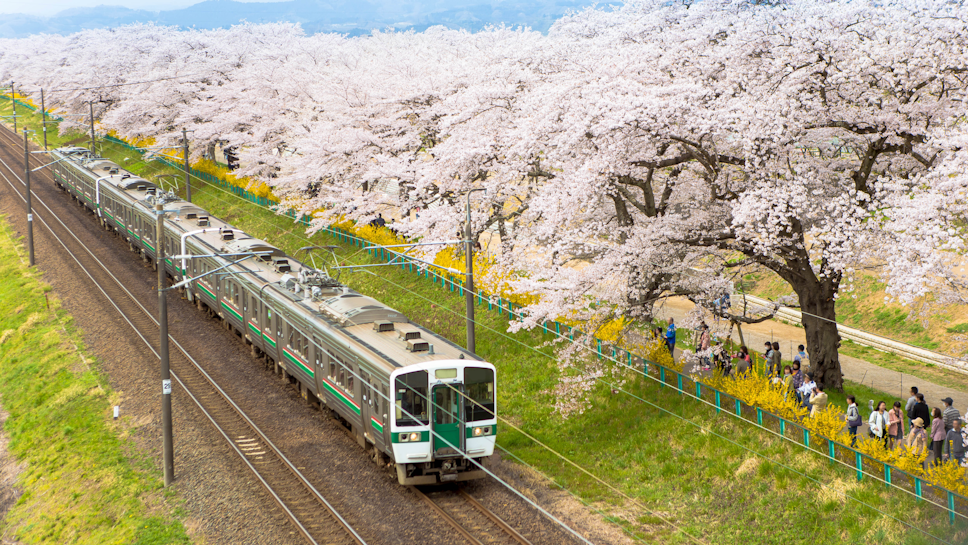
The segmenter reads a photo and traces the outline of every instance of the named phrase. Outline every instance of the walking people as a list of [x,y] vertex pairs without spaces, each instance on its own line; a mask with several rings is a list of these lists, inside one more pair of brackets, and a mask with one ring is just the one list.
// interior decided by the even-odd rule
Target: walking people
[[954,421],[961,418],[961,416],[957,409],[953,408],[953,401],[951,397],[947,397],[942,400],[944,404],[943,417],[946,432],[952,429]]
[[940,408],[934,408],[931,430],[932,449],[934,456],[934,465],[940,465],[942,458],[942,448],[944,444],[946,433],[944,426],[943,416]]
[[913,423],[914,416],[913,415],[913,408],[917,401],[918,388],[916,386],[912,386],[910,389],[911,396],[908,399],[905,406],[905,412],[908,416],[909,424]]
[[[905,436],[903,420],[905,416],[901,409],[901,405],[900,401],[895,401],[892,408],[888,412],[888,448],[894,448],[896,445],[903,444]],[[922,427],[925,421],[922,420]]]
[[885,439],[888,423],[886,412],[886,403],[883,401],[879,401],[875,409],[871,414],[868,421],[869,427],[869,434],[871,438]]
[[738,364],[737,373],[739,375],[745,374],[750,368],[752,364],[752,359],[746,346],[742,345],[738,353],[733,356],[733,357],[742,361]]
[[861,426],[863,422],[858,408],[856,404],[856,399],[854,395],[848,395],[847,398],[848,405],[845,418],[851,438],[851,447],[857,446],[856,445],[857,428]]
[[670,354],[674,356],[674,349],[676,341],[676,327],[674,322],[674,318],[670,318],[668,327],[666,331],[666,344],[670,353]]
[[953,428],[947,432],[943,448],[943,460],[956,459],[959,464],[963,465],[966,452],[965,440],[962,434],[962,419],[954,420]]

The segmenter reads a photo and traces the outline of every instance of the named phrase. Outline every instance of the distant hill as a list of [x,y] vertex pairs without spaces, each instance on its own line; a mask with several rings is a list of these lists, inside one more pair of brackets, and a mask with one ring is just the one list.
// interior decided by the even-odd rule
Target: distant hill
[[19,38],[41,33],[70,34],[84,29],[112,27],[139,22],[207,29],[228,27],[241,22],[262,23],[287,21],[301,24],[307,33],[334,32],[352,35],[366,34],[373,30],[386,28],[423,30],[434,25],[478,30],[488,25],[526,26],[545,33],[554,21],[570,10],[577,10],[591,4],[592,0],[556,0],[552,2],[532,0],[497,0],[492,3],[476,3],[472,0],[464,4],[437,0],[422,2],[407,0],[392,4],[384,1],[350,0],[293,0],[282,2],[238,2],[231,0],[207,0],[182,9],[154,12],[114,6],[103,6],[65,10],[52,17],[44,17],[16,14],[0,16],[0,38]]

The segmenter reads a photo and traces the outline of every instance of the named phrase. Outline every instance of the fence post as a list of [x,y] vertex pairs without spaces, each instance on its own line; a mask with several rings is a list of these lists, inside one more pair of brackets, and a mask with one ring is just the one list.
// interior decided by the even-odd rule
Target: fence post
[[697,398],[701,399],[702,395],[701,388],[701,382],[697,381],[696,383],[695,381],[696,392],[696,396]]
[[736,415],[740,417],[742,416],[742,411],[741,402],[738,398],[735,401],[735,409]]
[[633,359],[632,355],[630,351],[627,351],[627,363],[628,367],[632,367],[633,363]]
[[786,422],[784,419],[780,418],[779,420],[780,426],[780,434],[781,436],[785,436],[785,432]]
[[720,391],[714,389],[715,393],[715,401],[716,411],[718,415],[721,411],[721,395]]
[[500,298],[498,298],[498,311],[499,315],[502,315],[502,299]]
[[665,385],[665,368],[661,366],[659,367],[660,371],[660,387],[664,387]]
[[555,329],[556,335],[560,336],[560,322],[559,324],[556,320],[555,323]]
[[855,463],[857,480],[861,482],[863,475],[863,470],[862,453],[855,451]]
[[889,489],[892,482],[891,466],[885,462],[884,467],[884,472],[886,485]]
[[596,339],[596,350],[598,359],[602,359],[601,343],[601,339]]
[[915,478],[915,489],[916,495],[919,500],[923,499],[922,492],[922,482],[920,478],[916,477]]
[[810,434],[808,429],[807,428],[803,428],[803,430],[804,446],[809,449],[810,445]]
[[947,493],[949,516],[950,524],[955,525],[955,503],[954,496],[953,492],[949,491]]
[[680,393],[684,392],[683,391],[683,377],[681,373],[677,373],[677,387]]
[[643,363],[643,371],[645,375],[648,375],[649,371],[649,369],[648,360],[644,359],[642,359]]
[[[831,459],[831,463],[832,463],[836,460],[836,456],[835,445],[834,441],[828,439],[828,446],[829,456]],[[885,466],[886,468],[886,463]]]
[[763,424],[763,413],[761,408],[757,407],[756,410],[757,423],[761,428]]
[[463,279],[460,283],[459,288],[459,296],[463,296],[464,294],[464,284]]

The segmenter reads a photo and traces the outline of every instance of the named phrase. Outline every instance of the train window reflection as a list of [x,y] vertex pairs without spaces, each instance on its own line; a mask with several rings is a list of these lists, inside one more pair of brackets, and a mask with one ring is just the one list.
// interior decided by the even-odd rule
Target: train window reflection
[[428,411],[428,375],[426,371],[417,371],[397,376],[394,385],[396,422],[398,426],[416,426],[429,424]]
[[490,369],[470,367],[466,367],[464,371],[466,397],[465,404],[466,421],[474,421],[494,419],[494,372]]

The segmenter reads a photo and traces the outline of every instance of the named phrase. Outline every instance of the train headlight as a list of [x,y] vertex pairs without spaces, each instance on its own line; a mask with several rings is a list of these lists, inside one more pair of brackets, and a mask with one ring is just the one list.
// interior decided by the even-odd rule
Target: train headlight
[[480,427],[475,427],[473,430],[473,435],[474,437],[478,437],[482,435],[484,431],[484,429]]
[[409,434],[409,441],[418,441],[420,437],[420,433],[414,432]]
[[399,434],[399,441],[402,442],[408,442],[409,440],[409,434],[407,433],[403,433]]

